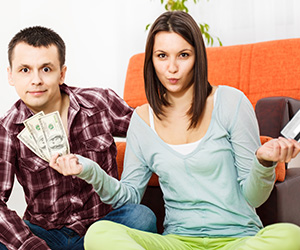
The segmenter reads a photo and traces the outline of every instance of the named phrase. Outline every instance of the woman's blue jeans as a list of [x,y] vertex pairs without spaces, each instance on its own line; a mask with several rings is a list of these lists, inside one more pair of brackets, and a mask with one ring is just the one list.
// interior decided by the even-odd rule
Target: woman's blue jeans
[[[147,207],[143,205],[139,204],[128,204],[114,210],[100,220],[107,220],[116,222],[127,226],[133,228],[145,231],[152,232],[157,232],[156,223],[156,218],[153,212]],[[33,233],[37,236],[46,241],[47,245],[52,249],[57,250],[65,250],[69,249],[76,250],[83,250],[84,249],[83,245],[84,237],[80,237],[77,233],[70,229],[66,227],[60,229],[56,229],[46,230],[25,220],[25,222]],[[0,250],[7,250],[7,248],[0,242]]]

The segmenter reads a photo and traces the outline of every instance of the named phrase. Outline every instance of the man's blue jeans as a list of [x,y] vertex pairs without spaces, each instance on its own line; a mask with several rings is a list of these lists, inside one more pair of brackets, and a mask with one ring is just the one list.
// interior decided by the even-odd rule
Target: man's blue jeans
[[[153,232],[157,232],[156,223],[156,218],[153,212],[147,207],[143,205],[139,204],[128,204],[114,210],[100,220],[107,220],[116,222],[127,226],[133,228],[145,231]],[[65,250],[69,249],[76,250],[83,250],[84,249],[83,245],[84,237],[80,237],[77,233],[70,229],[65,227],[61,229],[53,229],[48,231],[36,225],[32,224],[28,221],[24,221],[35,235],[46,241],[46,242],[51,249],[60,250]],[[4,245],[0,243],[0,250],[8,250]]]

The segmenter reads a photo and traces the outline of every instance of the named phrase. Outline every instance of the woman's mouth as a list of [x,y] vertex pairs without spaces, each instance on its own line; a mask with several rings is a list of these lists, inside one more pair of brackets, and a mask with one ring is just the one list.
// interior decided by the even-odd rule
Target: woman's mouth
[[176,84],[178,81],[178,79],[176,78],[168,78],[168,81],[172,84]]

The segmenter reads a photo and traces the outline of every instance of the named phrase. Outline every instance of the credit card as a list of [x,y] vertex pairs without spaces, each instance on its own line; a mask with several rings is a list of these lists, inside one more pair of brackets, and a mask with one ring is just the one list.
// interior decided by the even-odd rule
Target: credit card
[[295,115],[293,117],[286,125],[282,130],[281,133],[284,137],[289,138],[296,139],[294,140],[299,141],[300,137],[300,108]]

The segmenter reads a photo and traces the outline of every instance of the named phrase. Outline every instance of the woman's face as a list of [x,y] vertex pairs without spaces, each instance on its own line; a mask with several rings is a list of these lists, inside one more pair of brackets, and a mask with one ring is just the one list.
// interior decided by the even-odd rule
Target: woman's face
[[194,71],[195,55],[194,47],[187,42],[183,37],[174,32],[169,32],[161,31],[156,34],[154,40],[153,52],[152,57],[153,64],[157,75],[160,81],[167,90],[169,94],[176,95],[181,95],[185,93],[189,88],[192,84]]

